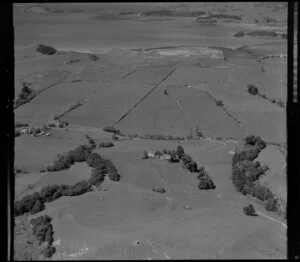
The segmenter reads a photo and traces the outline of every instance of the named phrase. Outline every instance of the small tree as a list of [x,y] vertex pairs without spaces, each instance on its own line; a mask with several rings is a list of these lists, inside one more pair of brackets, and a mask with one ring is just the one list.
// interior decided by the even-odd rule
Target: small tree
[[91,54],[90,56],[89,54],[89,58],[91,61],[95,61],[99,60],[99,57],[97,55],[93,54]]
[[248,85],[247,88],[248,88],[248,92],[252,95],[256,95],[260,92],[258,92],[258,88],[253,85]]
[[182,146],[180,145],[178,145],[176,152],[179,159],[181,159],[182,155],[183,157],[184,151],[184,150]]
[[216,103],[217,106],[223,106],[224,105],[222,100],[217,100]]
[[144,151],[142,157],[142,159],[148,159],[149,158],[148,153],[147,151]]
[[278,204],[276,199],[272,196],[273,197],[270,197],[267,201],[265,205],[265,209],[269,211],[277,211],[278,207]]
[[257,215],[254,208],[252,204],[249,204],[249,205],[243,208],[244,213],[249,216],[257,216]]

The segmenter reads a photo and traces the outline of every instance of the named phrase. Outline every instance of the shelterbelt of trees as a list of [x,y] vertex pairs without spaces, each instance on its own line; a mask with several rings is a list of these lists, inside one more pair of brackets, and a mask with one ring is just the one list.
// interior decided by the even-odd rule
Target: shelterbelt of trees
[[90,146],[82,145],[72,150],[65,154],[58,155],[52,166],[47,167],[47,171],[54,171],[65,170],[67,169],[76,162],[86,162],[92,169],[91,175],[88,181],[82,180],[84,181],[79,182],[72,186],[66,185],[50,185],[43,187],[40,191],[24,197],[20,200],[15,202],[14,211],[16,217],[26,213],[35,214],[45,209],[45,203],[53,201],[63,196],[78,196],[90,191],[93,185],[97,186],[103,182],[106,175],[113,181],[120,181],[120,175],[114,165],[110,160],[102,158],[99,154],[92,152],[92,151],[96,146],[95,142],[89,137]]
[[265,186],[259,184],[259,178],[269,169],[267,165],[261,166],[259,161],[254,161],[262,150],[266,147],[266,144],[260,137],[251,135],[245,138],[245,145],[244,143],[245,150],[236,153],[232,158],[232,173],[231,177],[234,187],[240,192],[244,195],[250,195],[257,198],[262,201],[264,205],[266,210],[273,211],[277,211],[278,207],[278,202],[276,196],[272,193],[270,189]]

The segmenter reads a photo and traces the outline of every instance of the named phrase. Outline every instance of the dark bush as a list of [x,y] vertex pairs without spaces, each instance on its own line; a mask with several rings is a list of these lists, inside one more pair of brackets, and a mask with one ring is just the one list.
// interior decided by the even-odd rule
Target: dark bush
[[155,157],[159,157],[163,155],[163,153],[161,151],[157,150],[154,154]]
[[[47,215],[43,215],[45,216],[41,216],[37,218],[32,218],[30,221],[30,223],[34,226],[43,224],[47,224],[51,222],[53,220]],[[35,231],[34,229],[33,231]]]
[[45,209],[45,205],[44,204],[41,200],[37,200],[30,211],[31,214],[35,214]]
[[188,162],[189,163],[193,161],[193,160],[188,154],[184,153],[183,155],[182,153],[181,160],[182,160],[184,165],[186,166]]
[[266,147],[266,143],[259,137],[257,141],[255,146],[260,150],[262,150]]
[[142,158],[143,159],[148,159],[149,158],[148,153],[147,151],[143,151]]
[[17,129],[15,129],[15,137],[17,137],[21,136],[21,132]]
[[256,215],[255,210],[252,204],[249,204],[249,205],[243,208],[243,211],[246,215],[251,216],[257,216],[257,213]]
[[58,154],[56,157],[56,158],[53,165],[47,167],[47,171],[54,172],[52,171],[56,171],[65,170],[69,168],[74,164],[74,160],[72,156],[73,155],[67,154]]
[[50,186],[46,186],[41,189],[40,194],[41,199],[43,202],[47,202],[50,199],[52,199],[53,195],[58,191],[60,187],[57,185],[48,185]]
[[252,95],[256,95],[260,92],[258,92],[258,88],[253,85],[248,85],[247,88],[248,88],[248,92]]
[[184,150],[182,146],[180,145],[178,145],[177,148],[176,152],[179,159],[181,159],[182,155],[183,157],[184,151]]
[[278,209],[278,205],[277,201],[274,197],[273,195],[272,197],[270,197],[267,201],[265,205],[265,209],[269,211],[277,211]]
[[89,183],[92,185],[98,186],[99,185],[104,181],[105,175],[102,171],[103,170],[101,170],[94,168],[92,170],[91,178],[90,176]]
[[208,176],[202,176],[199,180],[198,188],[201,190],[206,190],[215,189],[216,187],[211,177],[207,175]]
[[51,258],[53,254],[54,254],[56,250],[54,246],[47,245],[43,251],[43,255],[47,258]]
[[256,161],[254,164],[255,168],[259,168],[261,165],[259,161]]
[[52,55],[56,53],[58,51],[55,48],[48,46],[40,44],[39,44],[36,50],[40,53],[44,55]]
[[205,172],[205,167],[204,166],[200,166],[198,169],[198,174],[197,178],[200,179],[202,177],[206,175],[208,175],[206,171]]
[[55,193],[58,195],[62,194],[60,195],[62,196],[71,196],[71,191],[72,187],[67,185],[60,185],[60,187],[58,191]]
[[82,162],[86,161],[91,152],[89,147],[85,146],[86,145],[82,145],[68,152],[68,157],[72,158],[74,161],[75,162]]
[[169,153],[170,157],[169,162],[172,163],[176,163],[180,161],[179,157],[178,156],[176,151],[172,151]]
[[224,105],[222,100],[217,100],[216,103],[217,106],[223,106]]
[[253,189],[253,196],[263,201],[269,200],[268,199],[273,197],[273,194],[270,189],[264,186],[260,185],[256,185]]
[[251,135],[250,135],[245,138],[245,147],[253,146],[259,149],[260,150],[264,149],[266,147],[266,143],[260,138],[262,137]]
[[87,192],[91,191],[91,186],[88,182],[83,180],[83,181],[77,183],[73,186],[70,189],[70,196],[76,196],[81,195]]
[[114,141],[119,139],[117,135],[115,134],[112,135],[112,140]]
[[95,61],[99,60],[99,57],[97,55],[93,54],[91,54],[90,56],[89,54],[89,58],[91,61]]
[[255,145],[257,141],[258,137],[253,135],[248,135],[245,139],[245,146],[251,145],[249,146],[255,146]]
[[282,100],[278,99],[277,99],[276,103],[279,107],[284,108],[285,106],[284,102]]
[[52,219],[47,215],[44,215],[30,221],[33,226],[33,235],[36,236],[39,241],[40,244],[46,241],[49,241],[51,245],[52,244],[53,238],[51,240],[51,236],[53,236],[53,228],[51,224]]
[[120,176],[119,173],[114,171],[115,172],[110,172],[108,175],[109,179],[112,181],[119,181],[120,180]]
[[33,89],[29,88],[26,82],[23,82],[22,84],[23,86],[21,90],[21,92],[18,96],[15,102],[15,107],[19,106],[25,103],[30,98],[35,95],[35,93]]
[[109,147],[113,147],[114,146],[113,142],[103,142],[99,144],[100,149],[102,147],[106,148]]
[[96,168],[96,167],[102,163],[102,159],[100,155],[96,153],[93,153],[89,154],[89,155],[86,161],[89,166],[92,167]]
[[89,149],[91,150],[95,148],[96,148],[96,143],[89,135],[85,135],[86,139],[87,139],[89,144],[90,144],[90,148]]
[[[15,202],[14,209],[15,216],[17,216],[22,215],[31,211],[35,205],[35,203],[39,200],[41,200],[40,196],[38,192],[33,193],[35,194],[25,196],[20,200]],[[36,206],[35,209],[36,211],[38,208],[42,208],[45,206],[41,205],[43,206],[41,207]]]
[[190,162],[189,162],[184,166],[190,171],[188,172],[194,173],[198,171],[197,167],[197,163],[194,161]]
[[166,189],[165,188],[155,187],[154,189],[153,187],[153,192],[161,193],[165,193],[166,191]]
[[110,132],[116,134],[120,134],[121,133],[120,130],[119,130],[116,128],[112,126],[106,126],[108,127],[104,127],[103,130],[107,132]]
[[238,37],[243,37],[244,36],[244,32],[240,31],[238,32],[233,36]]
[[235,153],[232,158],[232,161],[233,165],[234,165],[239,162],[245,160],[253,161],[259,154],[259,149],[257,148],[252,148],[239,152]]

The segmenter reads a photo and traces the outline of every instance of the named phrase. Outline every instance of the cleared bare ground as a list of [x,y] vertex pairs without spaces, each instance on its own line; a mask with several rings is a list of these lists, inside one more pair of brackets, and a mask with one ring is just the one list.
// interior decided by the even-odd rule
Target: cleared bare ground
[[[258,60],[264,56],[286,54],[286,40],[278,38],[234,38],[234,34],[239,31],[263,29],[286,30],[286,7],[281,3],[268,7],[268,3],[247,3],[135,4],[106,4],[102,5],[92,4],[75,4],[81,11],[77,13],[51,13],[42,6],[52,9],[73,9],[68,4],[20,5],[14,7],[14,21],[16,39],[15,52],[15,92],[17,96],[21,90],[23,81],[29,82],[33,90],[46,89],[29,102],[19,107],[15,112],[16,121],[26,122],[33,126],[41,126],[76,100],[82,101],[82,105],[61,118],[70,124],[66,129],[54,128],[49,137],[34,137],[26,134],[15,138],[15,166],[27,170],[29,174],[17,174],[15,188],[16,198],[32,193],[46,185],[55,184],[74,184],[80,180],[89,178],[91,170],[85,163],[76,164],[66,171],[39,173],[42,168],[52,163],[56,155],[70,150],[87,142],[85,135],[90,135],[96,142],[111,141],[112,134],[104,132],[101,128],[117,123],[116,127],[126,134],[188,136],[195,133],[195,127],[199,128],[208,139],[184,141],[161,141],[121,137],[112,148],[97,148],[96,152],[113,162],[121,175],[120,182],[104,181],[100,189],[77,197],[63,197],[46,205],[46,210],[35,215],[49,214],[53,219],[56,252],[52,259],[232,259],[286,258],[286,223],[283,218],[264,209],[258,201],[236,192],[231,181],[231,157],[228,151],[242,148],[242,139],[248,134],[258,135],[268,142],[282,143],[286,141],[285,110],[270,102],[257,96],[251,96],[247,91],[247,85],[252,84],[272,99],[286,99],[286,57],[276,57]],[[175,149],[180,144],[199,166],[203,164],[216,185],[216,190],[199,191],[196,176],[188,173],[179,164],[141,158],[144,150],[153,152],[164,149]],[[261,179],[283,200],[286,196],[284,158],[275,146],[269,146],[257,157],[260,162],[270,167],[268,174]],[[195,17],[133,16],[127,20],[117,12],[139,12],[152,11],[158,8],[184,11],[193,10],[241,16],[241,20],[229,21],[220,18],[215,25],[197,23]],[[16,257],[24,259],[30,251],[34,260],[39,256],[36,246],[24,247],[25,232],[16,236],[15,250],[20,250]],[[37,44],[47,44],[64,51],[51,56],[43,56],[35,51]],[[244,216],[242,208],[251,203],[261,215],[256,217]],[[152,191],[155,186],[166,188],[166,194],[159,194]],[[92,61],[88,52],[97,54],[98,60]],[[223,100],[224,107],[216,106],[216,100]],[[273,18],[272,22],[266,22],[267,18]],[[224,140],[212,140],[218,137]]]

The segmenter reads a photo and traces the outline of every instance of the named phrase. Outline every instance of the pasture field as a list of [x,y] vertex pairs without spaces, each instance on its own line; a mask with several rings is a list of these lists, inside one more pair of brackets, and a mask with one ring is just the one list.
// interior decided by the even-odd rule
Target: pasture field
[[[64,196],[45,204],[45,209],[33,215],[27,214],[16,217],[15,259],[43,259],[42,248],[35,243],[29,221],[42,215],[49,215],[52,219],[54,252],[50,260],[141,259],[285,259],[287,248],[285,211],[286,201],[286,163],[281,151],[273,144],[286,143],[286,127],[285,104],[287,96],[287,41],[284,35],[287,30],[287,3],[204,3],[138,3],[14,4],[15,52],[15,98],[20,96],[24,83],[38,95],[15,109],[15,123],[27,123],[31,127],[41,127],[53,117],[66,111],[77,100],[82,104],[63,115],[60,120],[69,123],[64,127],[52,127],[49,131],[50,135],[32,136],[26,133],[15,137],[15,166],[19,173],[15,174],[15,201],[38,191],[46,185],[73,184],[90,178],[92,170],[86,163],[76,163],[66,170],[54,172],[41,172],[48,165],[52,164],[56,156],[82,145],[88,145],[87,135],[96,142],[93,152],[111,161],[120,175],[120,181],[111,181],[107,176],[99,186],[84,194],[76,196]],[[267,211],[259,200],[240,193],[235,189],[231,178],[233,153],[244,149],[244,138],[249,135],[259,136],[269,144],[259,154],[256,160],[270,168],[258,182],[270,188],[282,205],[279,213]],[[215,190],[199,190],[197,173],[189,173],[181,161],[177,163],[156,159],[141,159],[144,151],[154,153],[158,150],[176,150],[178,145],[200,166],[204,167],[216,186]],[[53,47],[58,51],[51,55],[43,55],[36,50],[39,44]],[[249,204],[253,204],[258,216],[246,216],[242,209]],[[156,140],[157,135],[182,137],[182,140]],[[111,125],[123,134],[115,135],[103,130]],[[248,85],[256,86],[260,95],[250,95]],[[112,147],[97,147],[102,142],[114,142]],[[281,99],[285,105],[280,106],[271,100]],[[155,187],[165,189],[164,193],[154,192]],[[197,137],[196,130],[203,132],[203,137]],[[251,32],[254,37],[235,35],[242,35]],[[154,135],[147,140],[144,135]],[[267,35],[259,37],[255,32]]]

